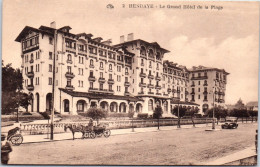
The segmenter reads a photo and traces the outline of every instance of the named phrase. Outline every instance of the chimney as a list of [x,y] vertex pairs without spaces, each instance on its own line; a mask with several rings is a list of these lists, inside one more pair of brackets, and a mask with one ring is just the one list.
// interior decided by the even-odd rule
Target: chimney
[[56,29],[56,22],[54,21],[50,23],[50,27]]
[[121,36],[120,37],[120,43],[124,43],[125,42],[124,39],[124,35],[123,35]]
[[134,40],[134,35],[135,34],[132,33],[128,34],[127,39],[127,41],[131,41]]

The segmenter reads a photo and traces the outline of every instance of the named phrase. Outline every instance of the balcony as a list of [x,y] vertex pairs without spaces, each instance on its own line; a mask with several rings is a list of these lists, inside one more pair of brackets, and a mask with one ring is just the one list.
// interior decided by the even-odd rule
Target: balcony
[[155,79],[159,81],[161,80],[161,77],[160,76],[156,76]]
[[161,93],[157,93],[155,94],[161,96],[163,94]]
[[208,84],[203,84],[203,86],[208,86]]
[[194,98],[193,100],[192,98],[191,102],[195,102]]
[[138,95],[143,95],[145,93],[143,92],[138,92]]
[[196,92],[191,92],[191,95],[194,95],[195,93]]
[[108,84],[114,84],[114,80],[112,79],[108,79]]
[[26,87],[29,91],[33,91],[34,89],[34,85],[29,85]]
[[208,94],[208,92],[206,91],[204,91],[203,94]]
[[66,61],[68,64],[72,64],[73,63],[72,60],[68,60]]
[[129,87],[130,86],[130,82],[125,82],[124,85],[125,87]]
[[195,87],[194,83],[193,85],[192,83],[191,87]]
[[150,88],[154,88],[154,85],[152,84],[148,84],[147,87]]
[[93,76],[89,76],[88,80],[91,81],[96,81],[96,78]]
[[176,89],[172,89],[172,93],[176,93],[178,91]]
[[94,65],[90,64],[89,66],[90,68],[94,68]]
[[140,87],[146,87],[146,83],[141,83],[140,81],[139,86]]
[[103,83],[105,83],[105,78],[100,78],[99,77],[98,82]]
[[126,96],[130,96],[130,93],[128,92],[124,92],[125,97]]
[[148,92],[148,94],[153,95],[154,95],[154,92]]
[[208,76],[200,76],[196,77],[192,77],[191,80],[201,80],[208,79]]
[[32,59],[28,62],[33,63],[35,61]]
[[33,72],[29,72],[26,74],[28,78],[33,78],[34,76],[34,72],[32,71]]
[[161,89],[161,86],[157,85],[156,84],[155,89]]
[[185,95],[188,95],[190,93],[187,91],[185,91]]
[[169,93],[172,91],[171,88],[168,88],[167,91]]
[[70,78],[74,78],[76,76],[74,74],[70,72],[66,72],[65,75],[65,77]]
[[204,99],[203,102],[208,102],[208,100],[206,99]]
[[65,89],[70,90],[71,91],[75,89],[72,85],[66,85]]
[[143,78],[147,77],[146,76],[146,74],[144,73],[140,73],[140,75],[139,76]]
[[154,76],[149,74],[148,77],[150,79],[154,79]]

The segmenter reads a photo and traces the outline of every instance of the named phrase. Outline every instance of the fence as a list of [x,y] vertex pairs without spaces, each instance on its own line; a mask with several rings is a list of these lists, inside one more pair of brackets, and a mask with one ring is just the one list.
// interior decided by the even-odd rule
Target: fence
[[[158,125],[158,120],[156,119],[147,119],[145,120],[132,120],[128,120],[108,121],[104,120],[99,122],[101,123],[105,123],[107,124],[109,129],[118,129],[131,128],[132,126],[136,128],[147,127],[153,127]],[[25,124],[21,124],[21,130],[23,134],[31,135],[42,134],[46,134],[50,132],[50,125],[46,124],[31,124],[23,123]],[[81,125],[87,126],[88,122],[65,122],[63,123],[54,123],[54,133],[64,133],[64,125],[68,124]],[[174,126],[178,124],[178,119],[160,119],[160,126]],[[212,123],[212,118],[195,118],[194,121],[195,124],[203,124]],[[255,122],[257,121],[257,117],[253,117],[255,118],[240,118],[239,117],[238,122],[246,123]],[[184,125],[193,124],[192,120],[190,119],[181,119],[179,124]],[[219,123],[225,122],[225,118],[221,118],[218,122]]]

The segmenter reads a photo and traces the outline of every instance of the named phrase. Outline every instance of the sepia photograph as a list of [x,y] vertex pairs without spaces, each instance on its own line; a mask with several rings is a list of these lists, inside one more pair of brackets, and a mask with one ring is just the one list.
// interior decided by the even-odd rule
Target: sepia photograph
[[107,0],[2,0],[2,54],[1,139],[1,165],[82,165],[93,166],[124,165],[197,166],[253,166],[257,165],[258,117],[259,25],[259,2],[240,1],[181,1]]

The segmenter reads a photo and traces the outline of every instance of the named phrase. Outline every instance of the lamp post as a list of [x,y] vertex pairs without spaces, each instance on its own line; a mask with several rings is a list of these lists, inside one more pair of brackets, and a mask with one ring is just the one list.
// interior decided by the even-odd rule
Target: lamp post
[[[180,121],[180,115],[179,110],[180,96],[180,92],[176,92],[178,93],[177,101],[178,99],[178,124],[177,128],[181,128]],[[178,91],[178,90],[177,89],[177,91]]]

